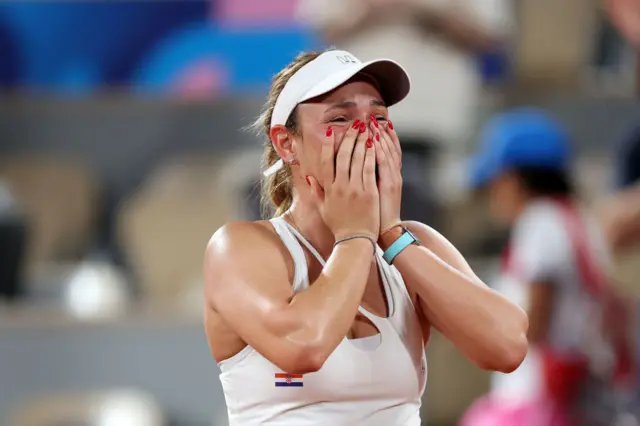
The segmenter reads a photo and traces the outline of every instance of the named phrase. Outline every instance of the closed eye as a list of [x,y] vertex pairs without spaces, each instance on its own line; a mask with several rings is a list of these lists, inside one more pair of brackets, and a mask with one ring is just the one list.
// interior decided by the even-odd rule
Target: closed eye
[[345,122],[348,120],[344,117],[337,117],[335,118],[330,120],[330,122],[334,123]]

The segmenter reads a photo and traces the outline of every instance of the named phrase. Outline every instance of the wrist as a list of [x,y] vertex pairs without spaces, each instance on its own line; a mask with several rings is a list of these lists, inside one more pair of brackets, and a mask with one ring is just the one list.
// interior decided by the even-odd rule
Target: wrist
[[378,239],[378,244],[384,252],[402,235],[404,231],[404,227],[400,224],[398,224],[381,233]]
[[344,245],[345,246],[350,246],[356,248],[367,246],[371,249],[373,249],[370,253],[374,253],[376,248],[376,242],[375,238],[367,234],[353,234],[341,238],[337,238],[334,244],[334,248]]

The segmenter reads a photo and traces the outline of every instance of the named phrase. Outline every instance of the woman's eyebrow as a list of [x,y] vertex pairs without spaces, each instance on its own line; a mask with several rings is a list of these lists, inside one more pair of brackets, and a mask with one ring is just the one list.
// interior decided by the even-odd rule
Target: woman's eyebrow
[[329,108],[327,108],[326,112],[328,112],[335,109],[345,109],[357,107],[357,103],[350,101],[343,101],[336,103],[332,104]]

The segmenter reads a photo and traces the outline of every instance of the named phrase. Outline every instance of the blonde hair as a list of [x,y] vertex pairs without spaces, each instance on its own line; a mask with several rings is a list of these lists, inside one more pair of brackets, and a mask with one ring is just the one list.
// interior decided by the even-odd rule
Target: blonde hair
[[[262,169],[265,170],[277,162],[280,158],[271,141],[270,137],[271,121],[276,101],[290,78],[305,65],[325,52],[302,52],[293,61],[273,77],[271,88],[262,112],[255,122],[252,127],[260,133],[266,135],[264,142],[264,151],[262,161]],[[292,174],[290,165],[286,163],[280,170],[268,177],[264,177],[262,182],[261,197],[264,215],[268,215],[273,211],[275,216],[281,215],[291,207],[293,200],[293,187]],[[285,126],[294,133],[298,133],[297,111],[294,109]]]

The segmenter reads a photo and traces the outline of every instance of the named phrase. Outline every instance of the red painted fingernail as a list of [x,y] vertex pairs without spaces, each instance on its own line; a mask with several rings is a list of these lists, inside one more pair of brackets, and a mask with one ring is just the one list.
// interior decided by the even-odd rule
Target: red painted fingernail
[[369,138],[366,142],[366,147],[368,148],[372,148],[373,144],[373,142],[371,138]]
[[392,131],[394,128],[393,123],[390,121],[388,121],[388,126]]
[[311,182],[309,176],[305,176],[306,182],[307,180],[308,185],[311,185]]
[[376,118],[372,115],[371,114],[370,118],[373,123],[377,129],[379,126],[379,124]]
[[332,135],[332,128],[333,127],[329,126],[326,131],[326,136],[329,137]]
[[359,128],[361,123],[360,120],[356,120],[353,124],[353,129],[357,129]]
[[380,133],[376,133],[376,141],[380,141]]
[[362,123],[360,124],[359,133],[364,133],[366,130],[367,129],[365,123]]

